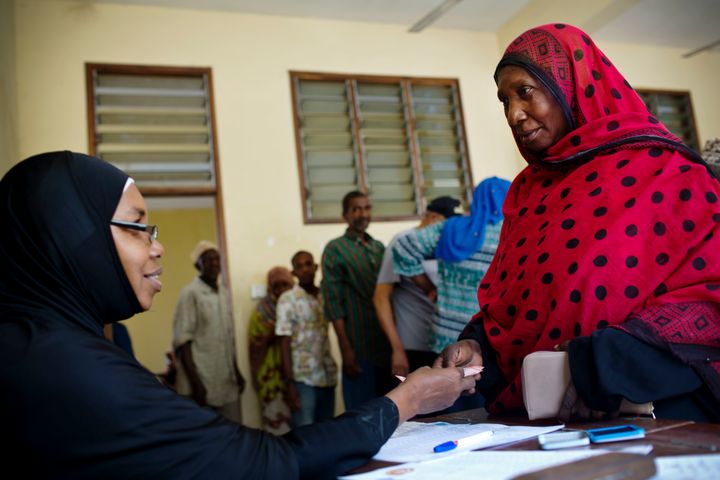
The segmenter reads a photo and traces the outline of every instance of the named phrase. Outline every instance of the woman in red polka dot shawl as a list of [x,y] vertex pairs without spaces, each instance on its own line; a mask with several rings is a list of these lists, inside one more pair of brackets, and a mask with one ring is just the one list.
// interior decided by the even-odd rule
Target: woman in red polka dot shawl
[[653,402],[657,417],[720,421],[720,183],[701,160],[652,115],[627,81],[587,35],[570,25],[554,24],[537,27],[522,34],[507,49],[495,72],[498,94],[516,142],[528,165],[514,180],[503,207],[504,223],[497,253],[477,292],[481,310],[470,322],[456,343],[444,350],[438,363],[449,365],[484,364],[485,370],[477,387],[488,398],[488,409],[492,414],[523,409],[520,375],[522,359],[531,352],[556,350],[560,344],[569,350],[572,381],[564,402],[573,409],[559,412],[561,417],[616,412],[623,397],[635,403]]

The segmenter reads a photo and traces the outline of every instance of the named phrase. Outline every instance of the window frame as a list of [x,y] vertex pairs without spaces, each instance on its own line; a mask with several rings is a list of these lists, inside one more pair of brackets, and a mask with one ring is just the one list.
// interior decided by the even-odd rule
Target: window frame
[[[696,145],[686,145],[700,154],[702,147],[700,143],[700,138],[698,134],[697,125],[691,92],[688,90],[674,90],[662,89],[640,88],[636,88],[636,90],[641,99],[645,102],[643,95],[648,95],[652,96],[656,111],[657,107],[657,101],[656,96],[661,95],[683,97],[687,100],[686,105],[688,110],[687,117],[692,124],[690,128],[694,137]],[[653,112],[648,108],[651,114],[652,114],[661,121],[663,121],[657,113],[658,112]],[[684,139],[672,131],[670,132],[679,137],[684,141]]]
[[[138,187],[144,196],[167,197],[187,196],[209,196],[213,198],[216,222],[216,237],[221,256],[221,276],[229,291],[232,291],[226,244],[226,229],[224,215],[224,205],[218,146],[212,71],[211,67],[186,67],[127,64],[95,63],[85,62],[87,124],[88,134],[88,151],[91,156],[97,157],[95,120],[94,79],[94,73],[135,75],[182,76],[205,76],[207,80],[207,88],[208,114],[211,125],[209,129],[209,143],[212,150],[214,181],[214,186],[208,187]],[[227,307],[233,312],[231,301]]]
[[[357,87],[357,83],[396,84],[401,86],[402,97],[405,116],[408,120],[406,133],[413,177],[413,187],[415,195],[416,211],[424,212],[428,199],[422,194],[424,181],[416,131],[416,117],[412,109],[411,86],[435,86],[452,87],[455,96],[456,108],[455,114],[458,139],[458,151],[462,164],[463,179],[465,184],[465,196],[461,200],[466,206],[470,204],[474,184],[470,159],[459,80],[455,78],[445,78],[331,73],[290,70],[289,74],[298,175],[304,224],[335,224],[344,222],[341,216],[341,206],[338,202],[338,218],[310,218],[308,208],[308,193],[303,153],[302,122],[300,114],[298,88],[300,81],[344,81],[348,92],[348,102],[352,107],[348,115],[351,121],[351,132],[353,139],[353,149],[357,159],[356,171],[359,184],[357,190],[367,193],[367,168],[360,129]],[[422,217],[421,213],[410,215],[373,216],[374,221],[386,222],[416,220]]]
[[88,150],[91,156],[97,156],[96,129],[95,121],[94,74],[108,74],[180,77],[185,76],[203,76],[207,78],[208,106],[208,114],[210,123],[209,134],[209,144],[213,161],[214,186],[206,187],[143,187],[141,192],[145,195],[160,196],[178,196],[193,195],[197,196],[210,195],[215,196],[218,207],[221,207],[221,188],[218,147],[216,129],[215,101],[213,87],[212,70],[208,67],[185,67],[98,63],[85,63],[88,136]]

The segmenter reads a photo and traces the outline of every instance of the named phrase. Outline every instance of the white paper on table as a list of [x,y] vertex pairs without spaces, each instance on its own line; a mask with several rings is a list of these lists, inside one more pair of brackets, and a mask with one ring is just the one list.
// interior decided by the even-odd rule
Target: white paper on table
[[[491,447],[516,442],[561,429],[564,425],[557,425],[546,427],[510,426],[499,424],[451,424],[444,422],[429,423],[417,422],[404,422],[394,433],[373,458],[377,460],[400,462],[412,462],[442,458],[448,456],[452,456],[464,451]],[[493,435],[487,440],[464,449],[460,447],[446,452],[434,453],[433,448],[438,444],[474,435],[487,430],[493,430]]]
[[454,479],[463,480],[473,479],[492,480],[506,480],[522,474],[579,460],[607,452],[595,449],[565,451],[561,450],[549,451],[534,450],[528,451],[473,451],[429,461],[406,463],[361,474],[339,477],[340,479],[357,480],[388,480],[392,479],[411,480],[417,479],[428,480],[450,480]]
[[656,457],[655,462],[657,474],[649,480],[690,480],[713,479],[720,479],[720,454],[704,454],[700,455],[684,455]]

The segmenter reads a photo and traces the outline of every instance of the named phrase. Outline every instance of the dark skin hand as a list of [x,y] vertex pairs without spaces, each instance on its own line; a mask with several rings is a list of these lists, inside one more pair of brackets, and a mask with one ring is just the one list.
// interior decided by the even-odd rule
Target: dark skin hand
[[[570,421],[571,419],[590,420],[600,420],[618,417],[618,412],[605,412],[590,409],[578,394],[573,382],[571,380],[566,391],[556,418],[564,422]],[[555,346],[555,351],[569,351],[570,339]]]
[[341,351],[343,374],[350,378],[357,378],[362,373],[362,369],[357,361],[357,358],[348,338],[345,329],[345,323],[344,319],[340,319],[333,322],[333,325],[336,331]]
[[413,282],[423,291],[432,302],[435,302],[437,298],[437,291],[436,287],[432,282],[425,273],[418,275],[410,277]]
[[236,380],[238,387],[239,393],[243,393],[245,389],[246,384],[246,380],[240,372],[237,366],[237,364],[234,364],[234,369]]
[[197,373],[197,370],[193,360],[190,346],[192,342],[187,342],[176,349],[176,356],[183,366],[190,384],[192,392],[191,396],[198,405],[205,406],[207,403],[207,391]]
[[[479,343],[473,340],[466,339],[457,342],[448,346],[442,351],[433,364],[433,368],[455,367],[478,366],[483,366],[482,354]],[[475,393],[474,383],[473,388],[463,392],[463,395],[469,395]],[[475,378],[478,380],[482,377],[479,373]]]
[[300,408],[300,399],[298,391],[293,378],[291,350],[291,336],[280,336],[280,342],[282,357],[282,365],[283,375],[285,379],[287,388],[285,392],[285,399],[288,406],[292,411],[298,411]]

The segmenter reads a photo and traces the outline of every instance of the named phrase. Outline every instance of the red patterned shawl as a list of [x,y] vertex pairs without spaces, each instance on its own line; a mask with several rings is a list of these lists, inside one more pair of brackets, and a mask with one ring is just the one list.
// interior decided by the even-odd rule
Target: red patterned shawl
[[[477,294],[481,310],[472,321],[482,323],[508,385],[489,406],[491,412],[520,409],[523,405],[519,373],[523,357],[532,352],[551,349],[563,341],[592,333],[596,329],[623,323],[630,317],[641,325],[658,344],[689,343],[720,351],[720,206],[720,184],[709,173],[702,161],[650,114],[636,92],[586,34],[570,25],[555,24],[538,27],[522,34],[508,48],[498,66],[521,65],[546,85],[563,109],[573,129],[540,157],[519,147],[529,164],[514,180],[503,207],[504,221],[499,248]],[[670,328],[654,328],[665,307],[676,310],[697,303],[704,314],[699,324],[697,315],[673,315]],[[703,376],[720,399],[720,363],[708,360]],[[624,328],[633,333],[631,321]]]

